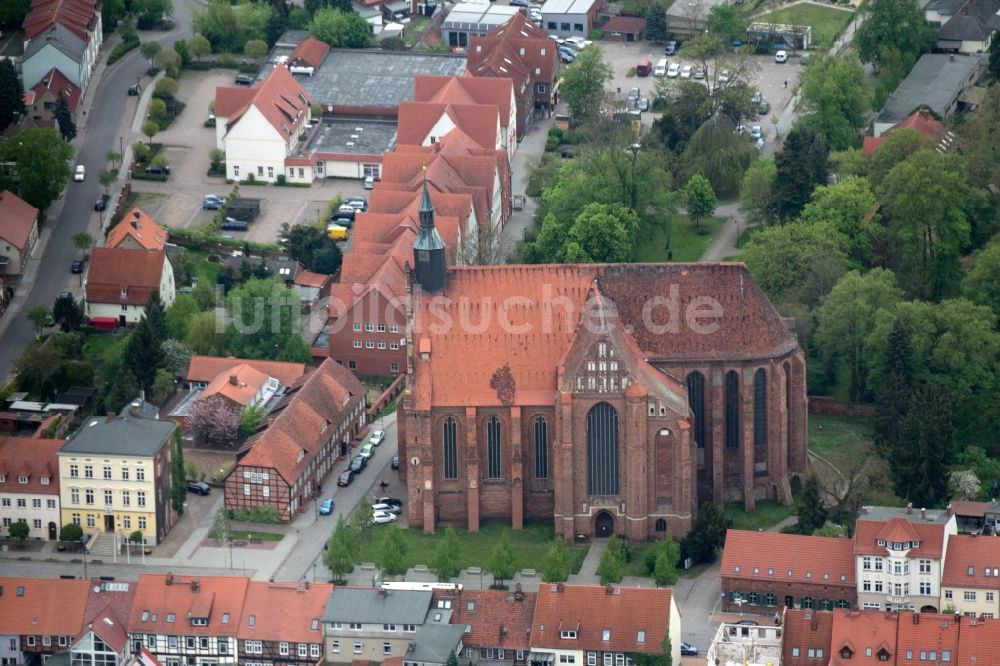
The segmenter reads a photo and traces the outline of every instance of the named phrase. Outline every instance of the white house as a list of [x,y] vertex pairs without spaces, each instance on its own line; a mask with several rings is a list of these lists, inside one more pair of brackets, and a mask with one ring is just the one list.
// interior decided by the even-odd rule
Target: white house
[[[438,76],[417,76],[414,81],[414,102],[422,102],[496,106],[498,111],[500,138],[495,148],[505,148],[508,152],[508,158],[511,159],[518,146],[517,119],[517,104],[513,80],[507,77],[489,77],[467,76],[458,77]],[[438,131],[437,136],[443,135]]]
[[24,55],[22,61],[22,76],[25,89],[32,87],[52,68],[56,67],[69,79],[81,89],[85,89],[97,61],[103,40],[101,6],[99,0],[34,0],[30,11],[22,25],[24,32]]
[[215,105],[217,147],[226,151],[227,178],[233,180],[252,180],[272,182],[285,173],[286,159],[294,153],[310,124],[312,99],[286,68],[280,65],[275,67],[264,81],[252,87],[219,87],[216,92]]
[[110,320],[115,320],[119,326],[138,323],[152,294],[157,291],[165,307],[169,307],[175,297],[175,281],[171,264],[163,251],[114,247],[102,247],[93,249],[86,281],[84,285],[85,313],[89,319],[106,323]]
[[38,225],[39,211],[9,190],[5,190],[0,193],[0,264],[5,265],[5,272],[9,275],[22,273],[39,236]]
[[58,538],[58,529],[60,525],[58,451],[64,441],[55,439],[12,437],[0,437],[0,519],[5,536],[12,523],[23,521],[29,526],[29,538],[54,540]]

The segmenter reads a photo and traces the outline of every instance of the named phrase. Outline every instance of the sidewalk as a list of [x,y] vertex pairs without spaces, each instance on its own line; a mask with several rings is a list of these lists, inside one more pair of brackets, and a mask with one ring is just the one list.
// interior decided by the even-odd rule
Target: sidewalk
[[[512,175],[511,190],[512,195],[524,195],[527,189],[529,162],[532,157],[540,156],[543,152],[549,129],[554,126],[554,112],[551,117],[537,119],[526,131],[520,142],[511,164]],[[513,211],[503,231],[504,239],[509,254],[523,238],[524,231],[533,225],[537,204],[532,198],[525,196],[525,203],[523,209]]]

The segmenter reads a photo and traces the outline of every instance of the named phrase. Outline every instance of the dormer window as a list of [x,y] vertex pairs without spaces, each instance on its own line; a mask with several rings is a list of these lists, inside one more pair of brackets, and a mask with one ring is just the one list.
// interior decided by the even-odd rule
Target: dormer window
[[24,485],[22,484],[27,484],[29,480],[29,476],[22,475],[18,477],[18,483]]
[[222,624],[225,625],[229,624],[230,620],[230,614],[227,612],[222,614]]
[[256,622],[256,618],[255,615],[251,614],[248,618],[248,626],[250,627],[254,627]]
[[120,291],[120,295],[121,299],[126,299],[127,297],[127,289],[123,289],[121,290]]
[[560,630],[560,639],[570,639],[574,640],[577,639],[577,630]]
[[148,621],[149,617],[149,612],[144,610],[141,615],[141,621],[146,622],[144,621]]
[[879,662],[889,662],[890,654],[883,648],[881,648],[877,655]]
[[644,644],[646,637],[646,631],[644,630],[638,630],[637,633],[637,637],[636,642],[640,644]]
[[610,641],[611,637],[611,630],[610,628],[606,628],[602,630],[602,641]]
[[175,614],[173,613],[168,613],[166,617],[166,622],[169,623],[174,623],[175,619]]
[[40,481],[42,486],[43,485],[49,485],[50,483],[50,478],[48,477],[41,477]]
[[190,619],[193,626],[208,626],[208,618],[196,618],[194,617]]
[[973,566],[969,566],[967,570],[968,577],[969,576],[974,576],[974,568]]
[[846,659],[850,659],[854,653],[852,651],[848,646],[844,646],[840,651],[841,658]]
[[884,539],[881,539],[877,540],[877,545],[880,546],[884,546],[886,545],[886,541]]

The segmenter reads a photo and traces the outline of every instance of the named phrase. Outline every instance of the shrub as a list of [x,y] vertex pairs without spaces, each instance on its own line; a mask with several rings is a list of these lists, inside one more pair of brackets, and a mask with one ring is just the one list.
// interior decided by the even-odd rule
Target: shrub
[[603,40],[604,34],[602,29],[595,28],[591,30],[588,34],[588,40],[598,41]]
[[120,59],[129,52],[139,47],[139,40],[137,36],[132,39],[123,38],[123,41],[116,45],[110,54],[109,54],[107,63],[109,66]]
[[[276,524],[282,522],[278,510],[272,506],[257,506],[250,508],[240,508],[232,511],[232,518],[238,521]],[[234,536],[239,536],[237,531]]]
[[285,174],[278,174],[276,178],[276,184],[280,186],[285,185],[286,181],[286,177]]
[[551,135],[547,137],[545,144],[545,152],[553,152],[559,147],[560,143],[559,138]]

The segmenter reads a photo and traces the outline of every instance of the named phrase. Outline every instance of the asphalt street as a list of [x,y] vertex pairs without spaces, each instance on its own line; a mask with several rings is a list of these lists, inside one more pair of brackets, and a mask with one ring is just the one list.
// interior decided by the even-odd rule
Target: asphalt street
[[[124,115],[128,99],[127,88],[139,79],[148,80],[146,73],[148,63],[136,49],[105,70],[92,97],[93,101],[86,120],[80,118],[77,124],[86,126],[80,137],[78,153],[71,165],[82,164],[86,166],[87,179],[82,182],[71,181],[66,185],[61,209],[57,217],[46,222],[46,226],[51,228],[51,236],[43,255],[31,260],[43,262],[32,284],[22,286],[28,290],[19,310],[8,314],[12,317],[0,343],[0,378],[6,382],[19,355],[34,338],[34,330],[26,315],[33,308],[40,305],[51,307],[60,292],[67,288],[71,262],[79,257],[71,239],[74,235],[87,230],[94,203],[102,192],[98,176],[107,164],[106,155],[109,150],[119,151],[119,125]],[[158,41],[164,48],[171,47],[176,40],[191,37],[191,8],[194,0],[174,0],[173,27],[171,31],[154,33],[140,32],[140,39]],[[101,56],[107,58],[109,48]]]

